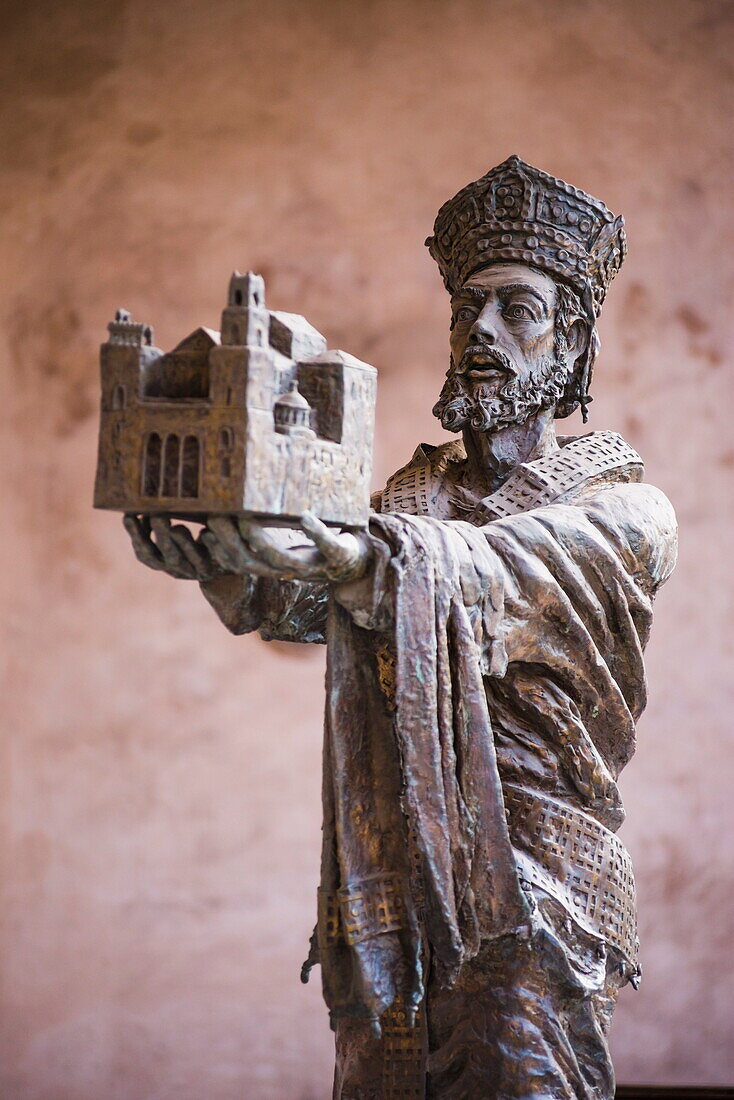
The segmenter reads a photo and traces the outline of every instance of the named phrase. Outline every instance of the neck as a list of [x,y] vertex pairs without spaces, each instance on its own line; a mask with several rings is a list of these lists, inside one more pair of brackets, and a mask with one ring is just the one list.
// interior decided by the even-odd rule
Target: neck
[[464,429],[463,436],[467,457],[468,480],[486,495],[497,490],[519,464],[542,457],[558,449],[554,426],[554,408],[542,410],[522,424],[509,426],[490,432],[478,432],[470,428]]

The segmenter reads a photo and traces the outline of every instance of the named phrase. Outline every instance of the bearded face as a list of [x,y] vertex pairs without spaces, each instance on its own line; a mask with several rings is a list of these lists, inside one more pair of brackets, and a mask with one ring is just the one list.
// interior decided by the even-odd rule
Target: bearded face
[[[565,390],[569,375],[566,353],[561,352],[556,355],[542,356],[535,368],[528,369],[526,377],[510,376],[506,382],[494,381],[468,380],[466,374],[450,370],[433,411],[447,431],[457,432],[468,426],[479,432],[490,432],[514,424],[521,424],[539,410],[556,406]],[[486,355],[486,350],[480,345],[474,345],[469,355]]]
[[475,274],[452,300],[451,365],[441,393],[433,411],[446,430],[456,432],[468,427],[479,432],[492,432],[511,425],[523,423],[540,410],[555,407],[565,392],[575,360],[570,354],[566,335],[555,322],[558,294],[554,281],[537,270],[518,264],[495,264]]

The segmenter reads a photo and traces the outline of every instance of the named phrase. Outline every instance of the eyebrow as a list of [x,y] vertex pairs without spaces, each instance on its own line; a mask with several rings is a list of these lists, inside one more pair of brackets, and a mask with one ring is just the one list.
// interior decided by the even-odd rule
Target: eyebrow
[[545,306],[547,304],[545,299],[541,292],[531,285],[523,283],[513,283],[511,284],[506,284],[498,288],[498,295],[506,294],[509,295],[515,293],[522,292],[529,293]]
[[[498,297],[508,297],[516,293],[527,293],[534,297],[542,306],[546,315],[548,314],[548,303],[541,293],[533,285],[518,282],[505,284],[497,288]],[[487,289],[468,284],[462,287],[456,298],[471,297],[484,301],[488,293]]]
[[461,289],[454,297],[458,299],[462,297],[472,297],[484,300],[487,295],[486,289],[470,285],[464,285]]

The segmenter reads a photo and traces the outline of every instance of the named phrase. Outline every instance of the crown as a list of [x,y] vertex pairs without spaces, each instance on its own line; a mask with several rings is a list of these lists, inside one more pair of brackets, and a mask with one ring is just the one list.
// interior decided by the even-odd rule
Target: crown
[[582,191],[525,163],[520,157],[513,155],[478,180],[467,185],[441,207],[436,218],[433,235],[425,242],[438,265],[448,290],[455,294],[474,271],[491,263],[512,261],[528,263],[551,275],[564,279],[586,299],[590,293],[594,315],[599,316],[608,286],[627,255],[623,218],[614,216],[605,204]]

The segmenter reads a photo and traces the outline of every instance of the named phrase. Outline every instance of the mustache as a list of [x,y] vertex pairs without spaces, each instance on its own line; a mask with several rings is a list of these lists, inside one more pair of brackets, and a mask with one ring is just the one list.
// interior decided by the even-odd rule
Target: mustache
[[462,353],[458,366],[459,370],[469,365],[478,358],[489,360],[487,365],[494,364],[512,377],[516,377],[518,372],[515,365],[507,353],[496,347],[480,342],[476,342],[467,346]]

